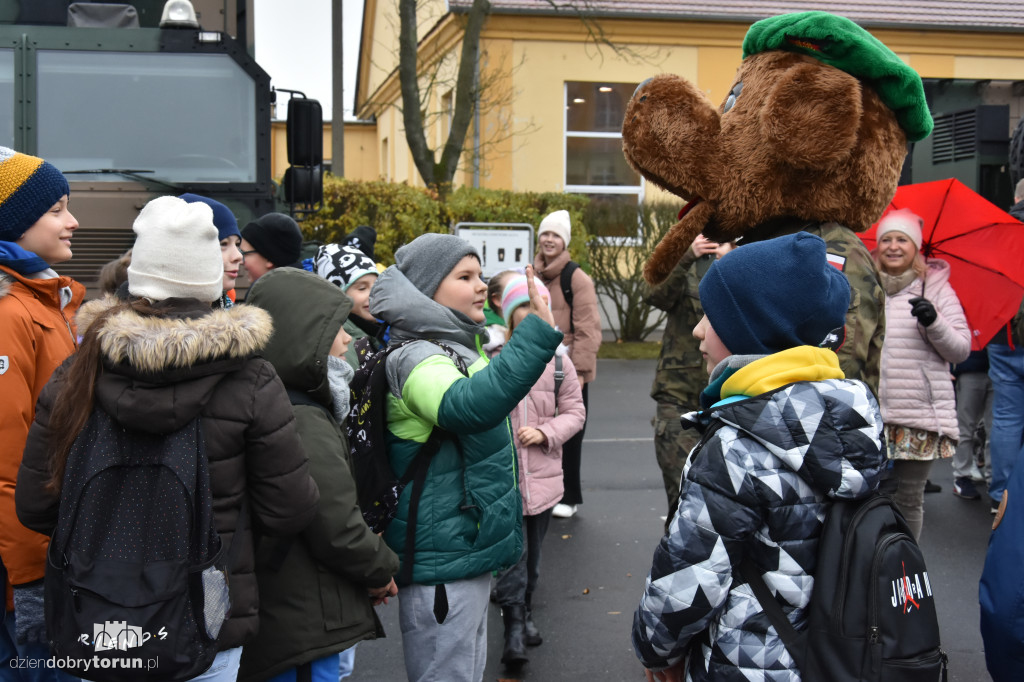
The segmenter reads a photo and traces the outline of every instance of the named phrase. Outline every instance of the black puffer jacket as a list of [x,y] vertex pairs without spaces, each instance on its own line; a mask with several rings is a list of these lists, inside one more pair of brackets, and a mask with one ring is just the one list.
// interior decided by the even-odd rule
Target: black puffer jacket
[[262,544],[256,558],[261,598],[259,635],[244,649],[238,681],[262,680],[384,634],[366,590],[386,586],[399,568],[398,556],[365,524],[357,500],[355,483],[348,464],[348,444],[343,430],[329,414],[333,402],[328,375],[328,353],[353,304],[338,287],[314,275],[294,268],[281,268],[264,275],[251,290],[246,303],[272,313],[276,330],[264,353],[289,390],[303,393],[321,406],[299,404],[293,406],[298,429],[310,461],[310,470],[319,487],[322,499],[316,517],[280,560],[280,548],[271,543]]
[[[269,535],[290,535],[302,531],[315,516],[320,493],[310,475],[287,393],[271,364],[254,355],[264,347],[273,332],[267,312],[244,305],[217,311],[194,299],[169,299],[157,305],[166,308],[166,315],[148,318],[126,309],[108,318],[101,336],[103,367],[96,384],[95,403],[128,429],[170,434],[201,414],[210,474],[215,522],[226,548],[231,545],[243,496],[250,497],[251,520],[238,540],[242,543],[236,564],[229,567],[231,614],[221,631],[218,644],[221,650],[242,646],[259,629],[259,603],[256,579],[252,528]],[[67,362],[58,369],[41,393],[16,486],[16,505],[20,522],[39,533],[50,534],[56,526],[60,497],[45,489],[49,476],[49,419],[53,402],[62,384]],[[119,302],[110,296],[84,305],[78,315],[78,329],[83,333],[103,311]]]

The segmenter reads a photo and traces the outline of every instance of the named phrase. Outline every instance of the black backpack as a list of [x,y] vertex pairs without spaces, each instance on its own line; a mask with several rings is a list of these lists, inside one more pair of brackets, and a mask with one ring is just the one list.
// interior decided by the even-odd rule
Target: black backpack
[[[367,337],[354,342],[360,364],[350,383],[351,407],[346,425],[351,457],[351,465],[357,488],[357,497],[365,522],[375,533],[384,531],[397,512],[399,498],[407,485],[413,483],[406,547],[403,562],[403,574],[411,572],[418,504],[430,462],[446,438],[458,441],[455,435],[435,427],[431,434],[405,472],[398,476],[392,469],[386,447],[386,400],[389,389],[386,371],[386,360],[395,350],[413,342],[408,341],[373,352]],[[465,362],[457,352],[444,344],[432,341],[450,357],[462,373],[469,376]]]
[[901,513],[889,497],[876,493],[861,501],[834,501],[828,513],[820,539],[813,591],[807,610],[807,630],[796,632],[753,564],[747,560],[740,567],[740,576],[747,582],[793,658],[804,680],[911,682],[946,679],[946,656],[940,647],[939,629],[932,587],[922,553]]
[[573,318],[573,307],[574,295],[571,283],[572,277],[576,269],[580,267],[576,262],[570,260],[562,270],[560,276],[560,287],[562,291],[564,299],[569,309],[570,315],[570,327],[569,332],[575,335],[575,330]]
[[[49,545],[45,581],[45,614],[50,645],[55,658],[66,660],[68,673],[90,680],[187,680],[207,670],[217,654],[217,637],[229,611],[227,567],[219,535],[214,525],[208,468],[199,416],[174,433],[162,435],[126,430],[98,406],[70,450],[63,479],[57,526]],[[232,541],[231,557],[241,543]],[[238,529],[247,511],[243,504]]]

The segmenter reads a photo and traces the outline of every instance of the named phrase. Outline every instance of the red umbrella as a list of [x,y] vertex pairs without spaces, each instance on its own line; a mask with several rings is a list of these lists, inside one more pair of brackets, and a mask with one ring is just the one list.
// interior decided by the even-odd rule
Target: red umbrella
[[[1024,224],[955,179],[900,186],[885,213],[895,209],[909,209],[923,219],[922,251],[925,256],[943,259],[951,265],[950,283],[960,299],[972,336],[972,350],[980,350],[1016,313],[1024,296]],[[876,248],[876,223],[867,231],[859,235],[869,250]]]

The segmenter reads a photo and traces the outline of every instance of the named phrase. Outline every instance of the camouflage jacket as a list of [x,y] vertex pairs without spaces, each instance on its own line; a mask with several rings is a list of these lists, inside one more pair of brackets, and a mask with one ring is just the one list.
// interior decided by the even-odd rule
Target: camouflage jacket
[[689,248],[671,274],[659,285],[649,288],[644,301],[668,313],[659,360],[650,396],[660,403],[669,403],[691,409],[700,409],[699,394],[707,386],[708,378],[698,347],[699,343],[692,335],[693,329],[703,316],[698,289],[699,282],[715,259],[714,253],[697,258]]
[[846,275],[852,290],[851,303],[846,320],[846,339],[838,354],[841,367],[847,379],[858,379],[868,384],[877,397],[880,372],[880,362],[885,326],[885,296],[872,257],[855,232],[845,226],[832,222],[816,224],[793,220],[783,222],[753,230],[742,238],[747,242],[773,238],[803,230],[821,237],[826,243],[829,260]]

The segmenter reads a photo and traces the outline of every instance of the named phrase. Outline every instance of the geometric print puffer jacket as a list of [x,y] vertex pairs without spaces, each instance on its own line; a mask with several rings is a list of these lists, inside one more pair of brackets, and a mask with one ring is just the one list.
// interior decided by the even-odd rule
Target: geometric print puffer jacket
[[841,379],[792,383],[770,392],[711,408],[709,428],[717,428],[699,452],[694,453],[684,477],[678,509],[668,532],[657,547],[643,597],[635,615],[632,634],[634,647],[643,665],[657,671],[676,664],[688,655],[687,680],[800,681],[799,671],[747,585],[734,572],[748,555],[797,631],[806,628],[805,610],[812,592],[820,533],[831,499],[859,499],[875,490],[883,460],[882,421],[876,400],[863,382]]

